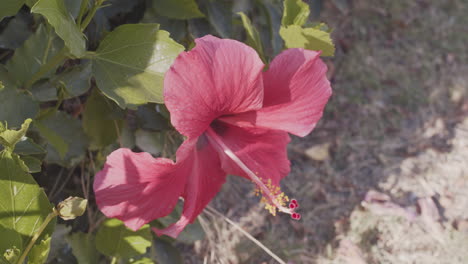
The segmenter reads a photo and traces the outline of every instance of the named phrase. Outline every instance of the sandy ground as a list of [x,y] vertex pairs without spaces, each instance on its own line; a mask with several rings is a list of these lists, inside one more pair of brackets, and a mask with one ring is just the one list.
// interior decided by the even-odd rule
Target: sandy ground
[[[356,0],[325,0],[321,19],[334,27],[333,37],[337,45],[337,57],[327,61],[334,90],[334,95],[318,128],[306,138],[294,138],[289,148],[289,156],[292,162],[292,173],[284,180],[283,191],[300,201],[302,218],[299,222],[290,220],[287,215],[272,217],[262,207],[252,193],[252,186],[241,179],[232,177],[212,206],[237,223],[288,263],[468,263],[468,64],[468,3],[463,0],[434,1]],[[207,238],[194,246],[195,254],[186,254],[186,263],[278,263],[223,218],[204,213],[201,220],[207,229]]]

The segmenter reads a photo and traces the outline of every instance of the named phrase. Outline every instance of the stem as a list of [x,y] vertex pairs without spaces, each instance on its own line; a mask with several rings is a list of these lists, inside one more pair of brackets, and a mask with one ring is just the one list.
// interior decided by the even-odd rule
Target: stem
[[116,264],[118,260],[115,256],[113,258],[112,256],[111,264]]
[[66,53],[67,49],[64,47],[52,58],[45,64],[41,66],[38,72],[37,72],[26,82],[25,87],[27,89],[31,87],[36,81],[40,79],[43,75],[52,70],[66,58]]
[[36,242],[37,240],[40,236],[51,220],[55,218],[58,214],[54,207],[52,212],[48,215],[42,224],[39,228],[39,229],[33,236],[31,240],[24,251],[23,252],[17,263],[18,264],[22,264],[25,260],[29,252]]
[[81,22],[81,31],[83,32],[89,24],[93,18],[96,12],[99,8],[101,5],[105,0],[96,0],[95,3],[83,22],[82,24]]
[[77,24],[81,29],[81,25],[83,18],[83,17],[88,5],[88,1],[90,0],[82,0],[80,8],[79,14],[77,18]]

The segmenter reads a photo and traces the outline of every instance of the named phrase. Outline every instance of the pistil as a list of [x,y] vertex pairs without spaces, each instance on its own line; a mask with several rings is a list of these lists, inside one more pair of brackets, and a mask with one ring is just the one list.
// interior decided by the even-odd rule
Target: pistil
[[294,198],[288,206],[288,207],[285,206],[288,199],[283,193],[279,191],[279,187],[276,187],[271,184],[271,179],[266,185],[264,182],[258,175],[253,172],[248,167],[223,141],[216,133],[212,128],[208,128],[206,132],[206,136],[213,145],[217,147],[225,154],[241,169],[242,169],[251,180],[251,181],[255,183],[258,188],[260,193],[266,198],[266,207],[274,216],[276,212],[276,209],[281,212],[288,214],[290,214],[293,219],[298,220],[300,219],[300,214],[296,213],[295,210],[299,205]]

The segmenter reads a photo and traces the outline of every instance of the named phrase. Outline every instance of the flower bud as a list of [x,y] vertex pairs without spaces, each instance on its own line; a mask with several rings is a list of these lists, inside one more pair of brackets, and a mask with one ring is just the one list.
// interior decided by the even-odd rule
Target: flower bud
[[85,199],[78,197],[70,197],[65,200],[59,203],[56,208],[58,215],[64,220],[70,220],[74,219],[79,216],[83,215],[86,210],[87,202],[89,202]]

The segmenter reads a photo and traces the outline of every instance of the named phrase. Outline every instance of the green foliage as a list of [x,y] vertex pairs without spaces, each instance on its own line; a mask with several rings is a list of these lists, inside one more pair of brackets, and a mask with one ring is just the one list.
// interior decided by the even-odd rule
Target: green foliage
[[85,40],[83,35],[78,27],[73,20],[64,4],[63,0],[40,0],[32,7],[31,12],[37,13],[43,15],[47,20],[54,28],[58,36],[64,40],[65,44],[69,50],[72,55],[78,57],[78,58],[83,56],[86,50],[85,45]]
[[[44,192],[37,184],[33,178],[28,172],[28,169],[18,155],[14,154],[11,150],[21,137],[25,134],[31,120],[25,122],[21,130],[17,131],[6,130],[2,132],[2,143],[7,145],[5,149],[0,152],[0,188],[3,192],[0,192],[0,205],[2,216],[0,219],[0,225],[6,230],[13,230],[21,235],[23,244],[20,248],[24,248],[26,244],[33,236],[47,216],[53,210]],[[49,225],[49,229],[43,234],[50,235],[54,225],[54,221]],[[6,232],[0,236],[6,235],[12,232]]]
[[183,47],[171,39],[168,32],[160,30],[157,24],[128,24],[119,27],[107,35],[100,45],[93,57],[93,73],[99,88],[105,95],[113,100],[122,108],[129,107],[133,108],[138,105],[145,104],[151,102],[163,103],[163,97],[162,95],[164,74],[170,66],[178,54],[183,51]]
[[[63,46],[63,41],[59,38],[56,35],[52,29],[46,25],[40,24],[35,33],[30,36],[23,44],[23,45],[16,50],[12,58],[7,62],[6,67],[8,75],[17,86],[20,87],[24,85],[27,81],[31,79],[34,74],[38,72],[41,67],[47,63],[50,59],[56,55]],[[45,74],[52,74],[54,71],[50,71]]]
[[50,251],[51,237],[46,238],[48,239],[41,240],[41,242],[35,245],[31,250],[28,257],[28,264],[42,264],[46,262]]
[[264,56],[262,44],[259,33],[258,32],[253,26],[250,20],[244,13],[240,12],[238,13],[241,17],[242,23],[247,34],[247,39],[246,43],[255,49],[263,60],[264,60]]
[[4,17],[11,16],[15,15],[24,3],[26,1],[22,0],[2,0],[2,2],[0,12],[0,19],[1,21]]
[[111,101],[102,96],[96,88],[88,98],[83,110],[83,125],[84,131],[90,140],[90,149],[98,149],[103,148],[113,143],[117,140],[119,134],[123,123],[121,119],[116,119],[119,117],[120,109]]
[[166,240],[160,239],[159,239],[154,242],[154,251],[155,249],[157,263],[162,264],[183,264],[184,262],[180,252],[175,246]]
[[13,229],[4,227],[3,225],[0,225],[0,235],[3,237],[0,240],[0,264],[9,263],[16,263],[16,259],[18,258],[20,254],[23,249],[23,244],[21,235]]
[[301,0],[285,0],[284,3],[284,11],[283,16],[281,22],[283,26],[295,25],[302,26],[307,22],[310,12],[310,10],[309,5]]
[[[13,151],[16,145],[25,135],[28,129],[30,124],[32,121],[31,119],[27,119],[21,126],[22,127],[18,130],[14,130],[2,129],[2,131],[0,131],[0,144],[1,144],[8,150]],[[1,126],[4,128],[6,127]]]
[[43,119],[39,120],[35,123],[36,128],[37,128],[42,136],[47,139],[48,143],[47,148],[47,154],[45,160],[50,163],[59,164],[63,166],[72,166],[78,163],[83,158],[88,146],[88,140],[83,131],[83,128],[80,121],[61,111],[58,111],[48,116]]
[[287,27],[281,27],[280,32],[281,37],[285,40],[285,46],[288,48],[303,48],[313,50],[318,50],[322,51],[322,56],[333,56],[335,49],[331,38],[330,33],[313,28],[302,28],[296,25],[292,25]]
[[128,258],[143,254],[146,252],[147,248],[151,246],[152,236],[150,230],[149,225],[145,225],[139,230],[135,232],[124,226],[123,222],[116,219],[107,219],[99,230],[96,236],[96,248],[102,253],[106,255],[121,258]]
[[156,7],[157,12],[163,15],[171,18],[180,19],[187,19],[204,17],[204,15],[199,9],[195,0],[153,0]]
[[64,99],[73,98],[82,95],[87,92],[90,87],[91,83],[91,63],[86,63],[86,64],[73,67],[59,74],[53,76],[49,79],[39,82],[31,88],[31,92],[35,100],[42,102],[53,101],[58,99],[58,93],[61,88],[64,92]]
[[80,232],[76,232],[68,236],[67,239],[68,242],[71,246],[74,255],[80,264],[93,264],[98,263],[98,252],[96,251],[94,235]]

